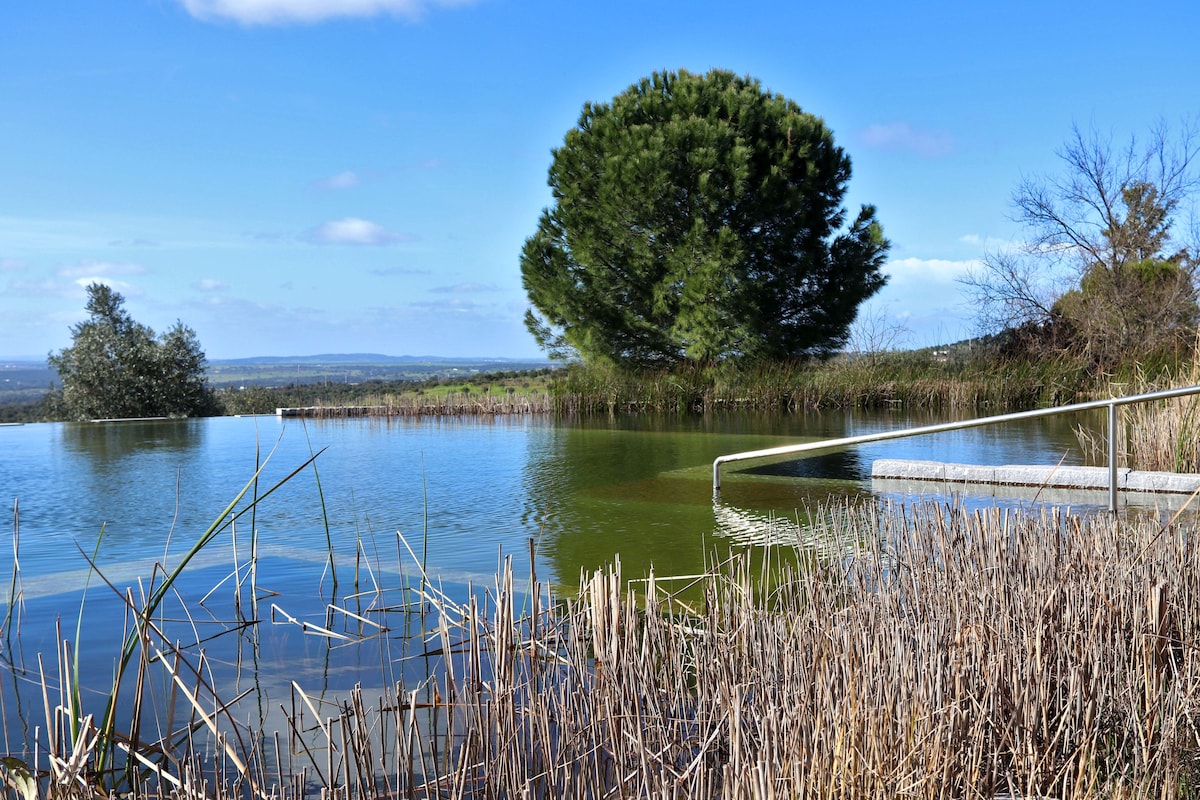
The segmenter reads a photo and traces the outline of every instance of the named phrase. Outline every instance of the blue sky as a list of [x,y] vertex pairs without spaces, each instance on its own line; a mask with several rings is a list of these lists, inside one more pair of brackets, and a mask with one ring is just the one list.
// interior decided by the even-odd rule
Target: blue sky
[[906,327],[910,346],[957,340],[974,332],[972,310],[954,278],[986,251],[1018,240],[1021,232],[1009,218],[1011,192],[1022,176],[1057,172],[1056,151],[1076,123],[1120,138],[1200,112],[1200,76],[1195,47],[1200,5],[1194,2],[978,3],[627,2],[581,3],[499,0],[15,0],[0,10],[0,357],[41,356],[70,344],[69,326],[83,318],[84,285],[102,279],[124,293],[131,315],[161,332],[178,319],[195,329],[210,358],[361,352],[524,358],[539,355],[521,320],[525,307],[517,255],[551,197],[545,183],[552,150],[576,122],[584,101],[605,101],[654,70],[722,68],[753,76],[825,120],[854,162],[848,204],[874,203],[891,242],[890,281],[868,313]]

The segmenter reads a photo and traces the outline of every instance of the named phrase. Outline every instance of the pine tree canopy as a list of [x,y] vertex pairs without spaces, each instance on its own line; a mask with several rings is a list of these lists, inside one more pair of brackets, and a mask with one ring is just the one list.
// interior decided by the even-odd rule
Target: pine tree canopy
[[887,279],[879,273],[889,246],[872,206],[863,206],[847,229],[843,200],[851,172],[850,161],[823,122],[784,97],[764,92],[758,81],[721,70],[699,75],[683,71],[655,73],[605,104],[585,104],[580,120],[554,152],[548,178],[554,204],[543,212],[536,233],[525,242],[521,256],[522,278],[531,306],[525,321],[541,346],[554,355],[573,354],[634,368],[667,367],[685,362],[712,363],[728,359],[775,360],[824,356],[844,344],[861,302],[878,291]]

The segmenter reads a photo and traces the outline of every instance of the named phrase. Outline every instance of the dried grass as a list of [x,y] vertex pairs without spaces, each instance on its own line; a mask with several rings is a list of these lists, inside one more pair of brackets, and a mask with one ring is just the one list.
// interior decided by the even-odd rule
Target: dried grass
[[551,413],[555,408],[552,398],[546,392],[514,393],[488,393],[452,392],[441,396],[418,394],[369,394],[362,397],[359,403],[354,405],[334,404],[321,404],[314,406],[276,409],[279,416],[326,419],[356,417],[408,418],[434,416],[501,416]]
[[[1173,399],[1133,404],[1120,409],[1118,440],[1118,464],[1137,470],[1189,473],[1200,473],[1200,396],[1192,395]],[[1129,387],[1114,387],[1114,394],[1138,394],[1170,389],[1200,386],[1200,360],[1196,360],[1180,375],[1152,381],[1140,372]],[[1107,433],[1081,426],[1076,429],[1077,439],[1086,457],[1096,463],[1107,463]]]
[[[282,731],[245,732],[230,703],[220,704],[201,679],[204,668],[186,669],[148,627],[139,637],[151,654],[138,669],[170,669],[188,723],[152,746],[130,742],[143,770],[134,791],[151,795],[290,798],[643,797],[804,798],[1188,797],[1200,787],[1200,544],[1188,529],[1114,517],[863,505],[814,511],[819,538],[856,543],[824,562],[733,554],[700,578],[701,600],[685,603],[663,578],[625,584],[619,564],[583,577],[577,597],[559,601],[533,576],[524,587],[507,561],[491,589],[456,600],[424,583],[423,658],[434,666],[423,684],[406,686],[369,676],[347,696],[320,699],[293,682]],[[1,762],[10,796],[91,797],[101,786],[86,768],[93,726],[67,695],[46,691],[47,730],[33,764]]]

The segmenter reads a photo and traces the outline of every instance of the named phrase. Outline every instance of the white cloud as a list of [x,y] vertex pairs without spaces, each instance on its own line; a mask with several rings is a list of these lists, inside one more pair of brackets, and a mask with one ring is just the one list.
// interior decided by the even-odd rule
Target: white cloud
[[887,309],[887,316],[903,325],[911,334],[906,344],[915,347],[952,342],[969,336],[974,325],[974,309],[958,279],[980,263],[973,259],[963,260],[904,258],[889,261],[883,270],[889,277],[889,281],[871,303]]
[[1022,247],[1021,243],[996,237],[984,237],[974,234],[968,234],[960,237],[959,241],[988,252],[1009,252],[1020,249]]
[[310,232],[310,237],[313,241],[328,244],[383,245],[412,240],[411,236],[389,232],[377,223],[359,218],[350,217],[325,223]]
[[491,292],[497,291],[501,288],[494,284],[472,283],[463,283],[455,285],[435,287],[429,291],[443,293],[468,293]]
[[4,258],[0,258],[0,272],[18,272],[26,270],[26,264],[22,261],[16,259]]
[[142,296],[143,292],[138,287],[125,281],[117,280],[101,275],[92,275],[88,276],[80,276],[73,281],[78,287],[86,289],[90,284],[102,284],[108,286],[113,289],[126,296]]
[[37,296],[54,296],[62,294],[63,285],[51,280],[37,280],[33,281],[21,280],[14,280],[7,284],[6,291],[13,294]]
[[893,122],[884,124],[872,124],[861,135],[862,141],[868,146],[884,149],[910,151],[926,157],[935,157],[947,155],[954,150],[954,141],[952,136],[945,131],[915,130],[906,122]]
[[200,291],[223,291],[229,288],[228,284],[220,280],[204,278],[192,285]]
[[388,267],[368,270],[371,274],[382,277],[420,275],[431,275],[433,271],[429,269],[400,267]]
[[360,178],[354,171],[344,171],[320,180],[315,183],[318,188],[334,190],[344,189],[354,187],[360,183]]
[[476,0],[180,0],[185,9],[195,18],[203,20],[231,20],[244,25],[263,25],[297,23],[317,23],[336,18],[360,18],[388,15],[413,19],[419,18],[429,7],[450,7],[470,4]]
[[[139,275],[146,274],[147,270],[143,265],[131,262],[107,262],[84,259],[74,265],[58,267],[55,273],[60,277],[74,279],[84,276]],[[97,280],[93,276],[91,280]]]
[[156,247],[160,244],[153,240],[140,238],[125,240],[113,240],[109,242],[109,246],[121,248],[137,248]]
[[891,276],[891,283],[949,283],[963,276],[980,264],[976,259],[959,260],[905,258],[888,261],[884,271]]
[[285,241],[287,237],[280,233],[266,232],[246,232],[241,235],[246,239],[259,243],[277,243]]

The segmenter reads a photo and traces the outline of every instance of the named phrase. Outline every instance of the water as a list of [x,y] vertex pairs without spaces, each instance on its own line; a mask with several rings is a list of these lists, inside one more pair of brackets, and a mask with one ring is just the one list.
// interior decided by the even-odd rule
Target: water
[[[533,538],[541,576],[567,585],[620,554],[627,570],[693,571],[702,564],[704,541],[721,533],[712,506],[711,461],[720,454],[819,438],[841,437],[940,421],[927,415],[850,413],[672,419],[637,417],[570,423],[534,418],[363,419],[306,421],[259,417],[140,422],[100,425],[50,424],[0,428],[0,492],[19,505],[21,573],[27,598],[77,589],[99,537],[98,563],[116,581],[146,574],[149,564],[184,553],[266,461],[257,486],[260,495],[320,451],[315,460],[256,507],[260,553],[289,561],[281,580],[306,578],[327,556],[326,525],[342,573],[358,551],[395,566],[398,531],[444,578],[486,580],[495,572],[498,552],[524,556]],[[796,509],[831,496],[869,492],[869,466],[876,457],[919,458],[981,463],[1080,463],[1070,420],[1045,419],[871,445],[772,464],[740,463],[724,467],[724,504],[758,514],[794,515]],[[249,542],[251,519],[245,515],[235,527],[240,544]],[[12,552],[0,552],[0,575],[11,572]],[[232,541],[216,550],[232,553]]]
[[[313,680],[325,688],[353,685],[392,657],[383,643],[354,648],[303,632],[289,619],[337,628],[371,640],[372,631],[328,611],[335,573],[340,606],[370,610],[372,589],[414,582],[419,561],[449,594],[491,584],[502,556],[569,592],[581,575],[620,559],[625,575],[687,575],[702,571],[710,554],[754,539],[774,520],[795,520],[802,509],[835,497],[869,495],[871,462],[876,458],[919,458],[970,463],[1081,463],[1070,419],[1051,418],[882,443],[797,460],[726,465],[720,505],[713,505],[711,462],[717,455],[820,438],[836,438],[945,420],[897,411],[691,418],[626,417],[570,423],[537,418],[360,419],[308,421],[270,417],[0,427],[0,495],[15,506],[14,547],[0,549],[0,580],[20,592],[15,641],[10,627],[3,651],[11,662],[29,667],[38,651],[52,655],[59,635],[75,643],[77,623],[84,683],[104,690],[124,631],[124,590],[139,599],[185,554],[263,467],[236,509],[248,509],[251,497],[268,495],[194,559],[159,616],[180,640],[203,639],[248,616],[251,531],[257,534],[259,610],[251,644],[241,635],[204,645],[219,665],[214,672],[237,687],[244,678],[239,648],[249,647],[259,668],[259,696],[278,695],[292,678]],[[5,692],[41,712],[14,681]],[[26,732],[13,732],[15,715],[6,714],[6,735],[20,742]],[[388,667],[404,677],[413,664]],[[87,568],[92,556],[103,581]]]

